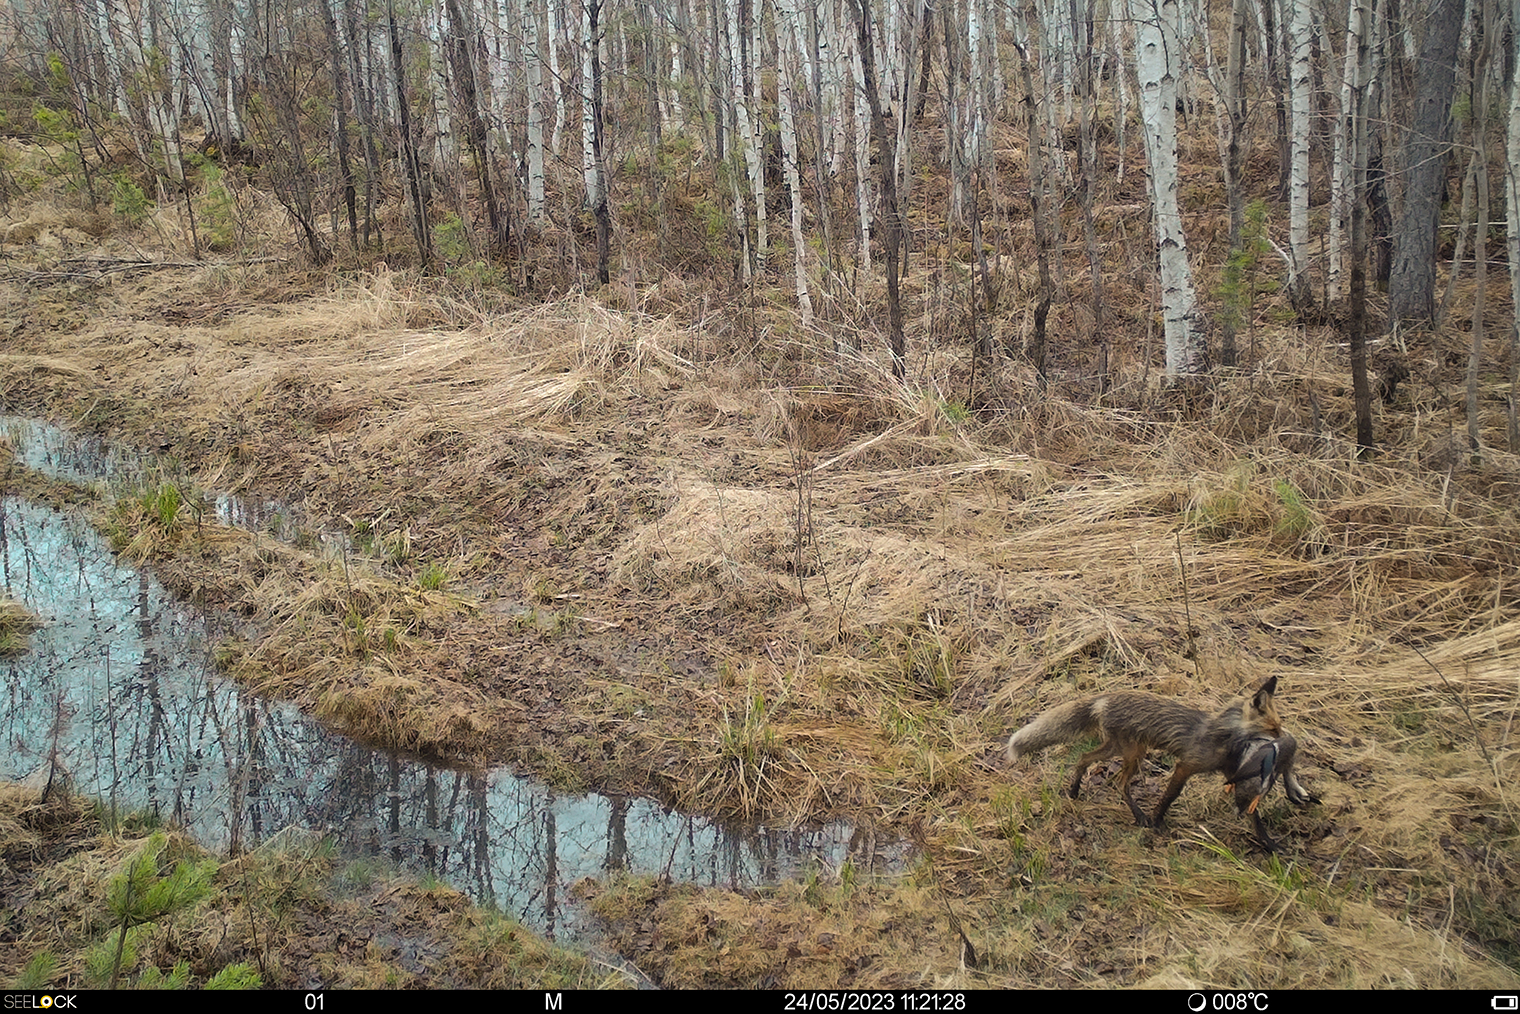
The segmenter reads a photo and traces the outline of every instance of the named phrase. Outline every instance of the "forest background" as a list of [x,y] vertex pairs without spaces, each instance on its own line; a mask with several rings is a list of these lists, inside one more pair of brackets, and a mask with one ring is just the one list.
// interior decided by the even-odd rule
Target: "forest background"
[[[264,632],[219,653],[227,671],[365,738],[457,762],[512,761],[567,784],[648,793],[697,811],[794,820],[847,816],[912,836],[922,858],[908,877],[861,883],[852,868],[760,898],[644,882],[607,889],[608,937],[664,985],[1514,985],[1517,964],[1513,717],[1520,700],[1515,307],[1520,293],[1518,3],[1452,0],[950,2],[441,0],[437,2],[10,1],[4,43],[5,407],[63,418],[172,459],[176,501],[99,498],[122,545],[188,598],[245,612]],[[1062,758],[1005,771],[997,743],[1031,714],[1082,693],[1140,686],[1202,706],[1273,674],[1310,783],[1326,801],[1286,816],[1287,853],[1262,859],[1214,786],[1189,789],[1166,832],[1136,832],[1101,787],[1078,803],[1054,795]],[[300,539],[276,551],[189,521],[205,490],[298,491],[313,526],[343,531],[365,559],[337,561]]]

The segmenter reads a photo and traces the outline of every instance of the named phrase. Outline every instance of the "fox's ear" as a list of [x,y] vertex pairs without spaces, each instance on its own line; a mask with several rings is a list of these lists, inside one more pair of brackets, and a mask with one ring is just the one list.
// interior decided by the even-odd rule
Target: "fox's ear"
[[1253,704],[1259,711],[1270,701],[1275,692],[1278,677],[1274,676],[1264,682],[1258,689],[1253,698]]

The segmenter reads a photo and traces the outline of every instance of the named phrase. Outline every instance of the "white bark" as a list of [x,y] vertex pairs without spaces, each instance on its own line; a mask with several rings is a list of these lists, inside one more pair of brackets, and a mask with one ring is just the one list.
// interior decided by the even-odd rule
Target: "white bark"
[[1135,54],[1152,194],[1154,225],[1158,254],[1164,327],[1166,373],[1169,378],[1202,372],[1206,358],[1202,335],[1195,317],[1196,299],[1178,205],[1178,174],[1176,120],[1176,78],[1180,48],[1177,0],[1129,0],[1136,33]]
[[[515,0],[475,0],[477,24],[484,26],[488,74],[482,75],[481,88],[488,93],[478,97],[487,120],[487,128],[493,152],[507,149],[514,165],[526,160],[526,153],[518,151],[517,136],[506,128],[512,117],[512,102],[520,96],[522,101],[528,102],[525,54],[527,23],[519,24],[519,10]],[[515,91],[512,69],[519,64],[523,66],[524,81],[521,93]],[[527,0],[530,13],[533,6],[531,0]]]
[[1289,289],[1296,305],[1305,306],[1308,296],[1309,228],[1309,143],[1312,109],[1312,22],[1308,0],[1297,0],[1292,4],[1291,27],[1291,138],[1289,239],[1290,266]]
[[1348,227],[1353,182],[1352,177],[1353,159],[1351,149],[1354,138],[1350,128],[1353,94],[1358,85],[1359,55],[1368,37],[1370,12],[1365,0],[1352,0],[1348,16],[1345,53],[1340,93],[1340,109],[1332,131],[1332,161],[1330,221],[1328,240],[1327,298],[1334,301],[1341,296],[1345,254],[1345,234]]
[[987,45],[985,29],[986,19],[978,0],[967,0],[967,49],[969,65],[968,116],[964,133],[963,157],[967,167],[980,166],[988,111],[987,94],[988,76],[985,72]]
[[776,32],[778,48],[777,75],[779,117],[784,162],[791,207],[791,230],[795,269],[795,285],[800,315],[805,326],[812,321],[812,308],[807,282],[805,254],[807,248],[802,226],[802,190],[799,166],[799,152],[793,104],[794,74],[797,69],[793,52],[796,36],[797,14],[794,0],[776,0]]
[[580,97],[582,109],[582,166],[587,208],[596,209],[605,197],[599,163],[595,156],[595,114],[593,89],[594,85],[592,59],[594,47],[600,44],[600,40],[593,36],[588,9],[583,1],[581,5],[581,25],[580,38],[582,53]]
[[1124,72],[1120,55],[1122,50],[1119,40],[1120,27],[1118,18],[1109,19],[1110,41],[1111,50],[1117,69],[1115,76],[1115,128],[1118,156],[1116,171],[1116,183],[1122,183],[1125,177],[1126,167],[1128,108],[1130,104],[1128,85],[1128,75]]
[[738,0],[726,0],[732,96],[737,124],[736,143],[741,146],[754,206],[756,232],[754,256],[758,267],[763,267],[766,254],[768,235],[764,181],[758,145],[758,119],[751,111],[751,99],[746,95],[745,76],[746,68],[742,66],[742,46],[747,26],[740,26]]
[[871,266],[870,249],[871,217],[869,186],[869,154],[871,130],[865,95],[864,74],[858,42],[853,32],[848,38],[848,46],[852,59],[853,84],[852,99],[854,118],[856,197],[859,234],[859,263],[862,272],[869,272]]
[[550,151],[557,156],[562,150],[561,142],[567,115],[566,104],[564,95],[562,69],[559,57],[560,45],[560,25],[563,19],[559,14],[564,0],[547,0],[547,13],[546,22],[549,56],[550,86],[554,94],[555,115],[551,138]]
[[429,42],[429,82],[433,99],[435,140],[435,171],[452,174],[458,165],[457,148],[452,123],[443,38],[448,30],[448,21],[440,0],[428,0],[424,15]]
[[175,31],[180,35],[187,50],[187,89],[191,107],[209,131],[218,135],[224,134],[226,125],[222,123],[219,106],[215,99],[217,83],[212,61],[211,44],[211,13],[205,0],[181,0],[178,6],[182,13]]
[[131,123],[131,111],[126,99],[125,89],[122,77],[123,66],[112,34],[109,4],[109,0],[95,0],[96,27],[102,48],[105,61],[105,71],[108,76],[107,87],[114,98],[114,103],[118,115],[125,122]]
[[[679,129],[684,129],[687,121],[685,102],[682,92],[684,72],[681,53],[680,40],[674,36],[670,39],[669,47],[671,66],[669,85],[665,91],[668,96],[668,107],[667,118]],[[687,23],[683,16],[682,24]]]
[[543,89],[537,6],[532,0],[521,0],[519,11],[522,26],[527,100],[527,215],[530,225],[541,226],[544,216],[545,192],[544,131]]
[[819,0],[823,15],[823,29],[819,36],[819,46],[825,106],[828,118],[828,162],[830,174],[837,177],[846,170],[846,99],[848,98],[857,132],[863,116],[856,110],[864,101],[854,54],[854,33],[840,27],[849,24],[835,7],[839,0]]

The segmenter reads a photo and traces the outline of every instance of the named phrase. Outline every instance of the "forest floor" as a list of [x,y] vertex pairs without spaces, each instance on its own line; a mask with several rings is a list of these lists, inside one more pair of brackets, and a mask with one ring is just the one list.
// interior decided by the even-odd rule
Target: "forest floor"
[[[227,672],[364,740],[462,764],[516,764],[561,787],[647,795],[692,812],[792,822],[846,818],[916,842],[912,868],[892,877],[846,868],[756,893],[628,879],[587,886],[610,948],[662,987],[1516,987],[1520,974],[1514,715],[1520,706],[1520,458],[1495,448],[1474,463],[1459,440],[1465,333],[1441,333],[1408,350],[1416,377],[1377,409],[1378,455],[1356,460],[1344,342],[1335,330],[1262,325],[1249,366],[1189,395],[1163,391],[1138,367],[1102,400],[1058,382],[1045,393],[1019,365],[972,368],[965,344],[917,342],[906,382],[893,379],[872,336],[858,350],[774,302],[654,313],[614,290],[514,309],[445,298],[435,281],[379,264],[340,278],[263,265],[133,267],[130,251],[61,213],[16,209],[12,218],[32,223],[0,283],[0,411],[49,418],[152,454],[186,505],[166,520],[152,497],[99,489],[72,492],[136,561],[189,600],[244,616],[259,633],[218,650]],[[1049,706],[1108,689],[1137,687],[1210,708],[1271,677],[1317,805],[1293,810],[1277,792],[1265,802],[1282,854],[1262,854],[1214,775],[1191,782],[1161,831],[1135,828],[1119,798],[1116,762],[1097,766],[1080,801],[1057,794],[1080,744],[1007,768],[1001,751],[1008,733]],[[211,969],[235,960],[278,971],[267,984],[535,985],[622,980],[555,951],[511,981],[445,975],[524,931],[501,929],[445,888],[390,885],[280,920],[278,941],[250,915],[158,940],[160,961]],[[43,896],[17,879],[82,854],[106,876],[141,842],[8,795],[9,898]],[[0,932],[0,979],[11,981],[44,943],[65,954],[57,976],[84,974],[78,912],[27,902]],[[440,926],[414,969],[371,949],[345,952],[332,926],[406,903]],[[285,540],[191,519],[213,491],[286,501],[310,529]],[[1505,447],[1501,383],[1484,386],[1484,439]],[[1157,756],[1141,772],[1142,806],[1159,795],[1167,771]],[[6,490],[62,496],[12,463]],[[1124,352],[1143,358],[1142,325]]]

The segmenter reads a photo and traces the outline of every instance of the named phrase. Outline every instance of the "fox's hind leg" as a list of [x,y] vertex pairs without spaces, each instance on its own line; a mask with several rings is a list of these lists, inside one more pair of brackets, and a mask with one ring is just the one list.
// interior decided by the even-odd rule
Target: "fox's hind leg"
[[1085,754],[1078,760],[1075,771],[1065,793],[1072,799],[1078,799],[1082,780],[1087,770],[1093,763],[1124,752],[1125,748],[1118,740],[1106,739],[1096,748]]
[[1138,806],[1133,796],[1133,780],[1147,752],[1147,746],[1141,743],[1128,743],[1123,746],[1124,762],[1120,775],[1124,799],[1133,814],[1138,825],[1142,827],[1153,827],[1155,822]]

